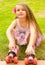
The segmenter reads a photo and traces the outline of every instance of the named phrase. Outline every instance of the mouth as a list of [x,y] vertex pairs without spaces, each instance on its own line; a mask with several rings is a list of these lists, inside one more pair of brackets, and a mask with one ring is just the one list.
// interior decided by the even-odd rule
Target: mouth
[[20,14],[18,15],[22,15],[24,14]]

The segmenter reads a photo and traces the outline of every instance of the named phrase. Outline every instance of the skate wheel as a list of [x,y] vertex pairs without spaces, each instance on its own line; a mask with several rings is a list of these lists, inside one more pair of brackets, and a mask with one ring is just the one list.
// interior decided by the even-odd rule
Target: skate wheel
[[37,58],[34,58],[34,62],[33,60],[34,63],[32,64],[37,65]]
[[5,60],[7,62],[5,63],[10,63],[10,60],[7,56]]
[[29,57],[28,60],[29,64],[32,64],[33,62],[33,57]]
[[14,57],[14,63],[18,64],[16,63],[18,63],[18,58],[16,57]]
[[25,65],[28,65],[28,59],[26,57],[24,61]]

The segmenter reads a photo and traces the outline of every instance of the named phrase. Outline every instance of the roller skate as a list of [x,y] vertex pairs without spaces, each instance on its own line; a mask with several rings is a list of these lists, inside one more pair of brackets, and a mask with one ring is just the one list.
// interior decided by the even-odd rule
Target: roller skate
[[14,48],[11,50],[9,50],[8,55],[5,60],[7,62],[5,63],[10,63],[15,62],[13,63],[18,63],[18,59],[17,55],[19,50],[18,46],[16,44],[15,48]]
[[37,65],[37,58],[36,60],[35,55],[31,54],[32,55],[27,56],[27,59],[26,57],[24,61],[25,65],[29,65],[29,64],[33,65]]

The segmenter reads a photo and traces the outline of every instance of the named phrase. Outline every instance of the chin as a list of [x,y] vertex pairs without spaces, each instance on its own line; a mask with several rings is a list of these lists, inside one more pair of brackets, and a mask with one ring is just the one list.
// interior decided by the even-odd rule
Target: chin
[[17,18],[26,18],[24,16],[20,16]]

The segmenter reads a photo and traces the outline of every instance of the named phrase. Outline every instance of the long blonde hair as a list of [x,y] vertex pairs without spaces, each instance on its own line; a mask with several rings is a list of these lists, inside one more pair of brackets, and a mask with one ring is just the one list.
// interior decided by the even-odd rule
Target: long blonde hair
[[27,20],[31,23],[33,24],[36,29],[36,31],[40,33],[41,35],[42,33],[36,20],[33,14],[31,9],[24,3],[20,3],[16,5],[20,5],[23,6],[26,12],[27,16]]

